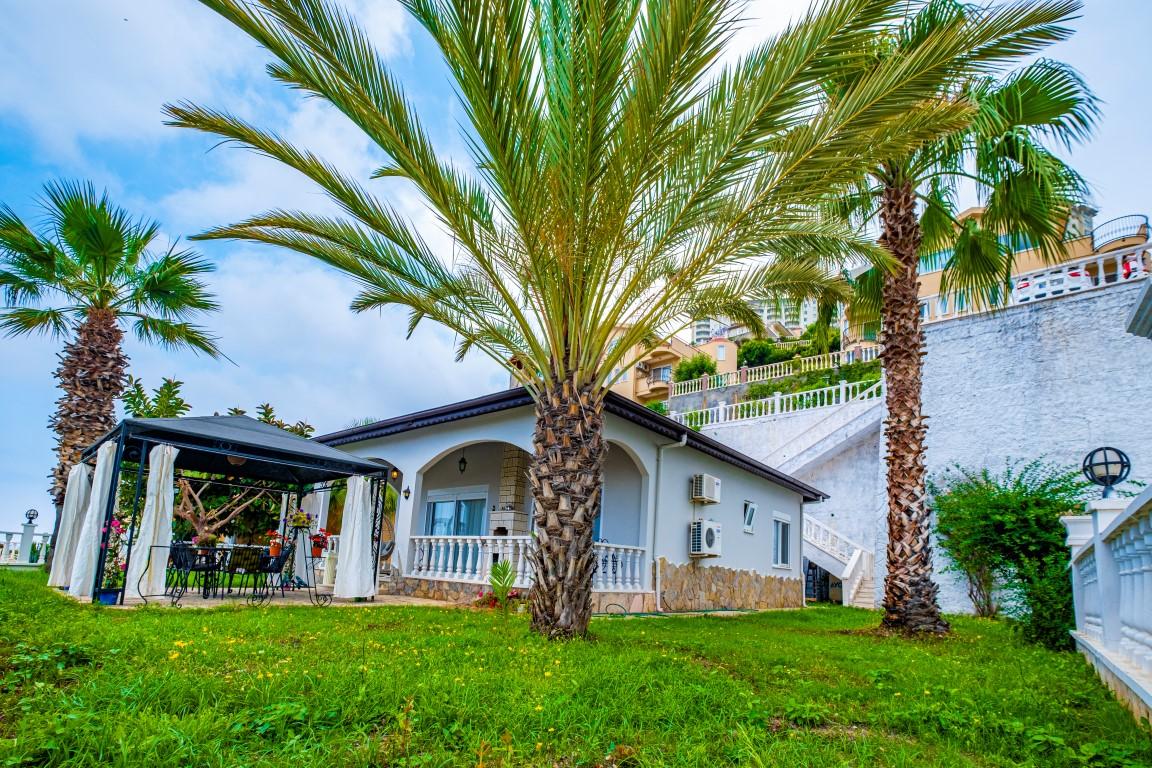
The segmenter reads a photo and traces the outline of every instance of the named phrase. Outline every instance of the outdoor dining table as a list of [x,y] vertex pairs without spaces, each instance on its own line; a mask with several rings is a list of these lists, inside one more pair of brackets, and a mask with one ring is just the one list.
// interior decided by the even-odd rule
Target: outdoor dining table
[[[256,591],[256,580],[262,575],[269,575],[266,566],[271,558],[269,547],[254,545],[227,545],[211,547],[203,547],[187,542],[175,542],[170,545],[153,545],[150,550],[165,549],[169,550],[167,569],[172,574],[166,581],[164,596],[170,597],[172,604],[177,606],[192,585],[193,574],[200,574],[199,583],[195,587],[202,599],[210,599],[221,595],[222,588],[231,593],[232,579],[236,574],[253,576],[252,590]],[[235,571],[232,564],[240,553],[244,553],[244,568]],[[150,595],[141,595],[145,603]],[[225,576],[230,577],[225,585]]]

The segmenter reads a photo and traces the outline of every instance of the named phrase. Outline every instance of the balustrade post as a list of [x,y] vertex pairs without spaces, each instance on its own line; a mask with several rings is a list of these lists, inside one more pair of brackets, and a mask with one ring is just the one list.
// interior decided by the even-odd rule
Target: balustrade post
[[1102,634],[1101,640],[1105,648],[1112,650],[1119,649],[1122,633],[1122,625],[1120,617],[1120,574],[1112,547],[1102,539],[1100,534],[1127,506],[1128,500],[1120,498],[1109,498],[1089,501],[1086,506],[1093,519],[1093,536],[1096,559],[1098,599]]

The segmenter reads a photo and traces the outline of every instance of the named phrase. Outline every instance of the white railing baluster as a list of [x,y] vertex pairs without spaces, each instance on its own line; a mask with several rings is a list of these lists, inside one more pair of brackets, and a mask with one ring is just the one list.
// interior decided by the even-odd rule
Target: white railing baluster
[[[411,540],[409,574],[414,578],[482,584],[487,584],[493,558],[509,561],[516,577],[515,585],[522,589],[532,586],[532,571],[529,554],[533,545],[532,536],[413,536]],[[639,591],[643,589],[646,552],[645,548],[604,543],[594,543],[594,555],[597,565],[593,588],[599,591]]]

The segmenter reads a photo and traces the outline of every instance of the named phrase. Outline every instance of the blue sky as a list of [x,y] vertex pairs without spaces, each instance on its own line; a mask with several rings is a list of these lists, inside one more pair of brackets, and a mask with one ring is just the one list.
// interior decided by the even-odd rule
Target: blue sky
[[[322,194],[270,161],[235,149],[215,148],[210,138],[163,126],[162,104],[185,99],[227,109],[281,132],[362,179],[383,159],[341,116],[274,85],[264,74],[265,55],[247,40],[193,0],[0,0],[5,24],[0,27],[0,200],[30,220],[38,216],[35,200],[44,181],[59,178],[90,179],[130,211],[160,220],[166,238],[177,238],[275,206],[328,209]],[[351,282],[304,257],[241,245],[212,243],[196,246],[219,266],[209,279],[224,311],[206,320],[234,364],[127,344],[132,373],[154,386],[164,375],[179,378],[198,415],[271,401],[286,420],[306,419],[324,432],[366,417],[386,417],[500,389],[508,377],[481,355],[454,363],[451,335],[429,324],[405,341],[406,317],[400,309],[357,316],[346,309],[355,289]],[[1143,32],[1152,27],[1152,5],[1138,0],[1090,0],[1075,37],[1052,51],[1078,68],[1105,102],[1103,122],[1092,142],[1073,151],[1073,160],[1094,186],[1100,219],[1152,211],[1152,195],[1140,171],[1152,168],[1152,109],[1148,107],[1149,60]],[[46,425],[58,395],[52,375],[60,342],[42,338],[1,338],[0,395],[0,530],[13,530],[29,506],[49,512],[46,476],[53,463],[52,437]],[[441,151],[464,160],[467,153],[456,131],[461,113],[430,43],[392,0],[347,1],[402,80]],[[749,5],[749,22],[733,44],[736,50],[749,46],[807,8],[808,0],[759,0]],[[413,194],[399,187],[388,195],[446,255],[452,246]]]

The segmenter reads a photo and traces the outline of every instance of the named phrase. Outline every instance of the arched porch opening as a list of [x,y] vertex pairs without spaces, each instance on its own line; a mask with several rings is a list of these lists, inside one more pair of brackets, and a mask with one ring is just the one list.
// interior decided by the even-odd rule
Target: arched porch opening
[[[529,558],[533,543],[532,497],[527,473],[530,456],[522,447],[498,440],[473,440],[442,449],[419,470],[413,478],[405,575],[412,578],[486,585],[492,564],[506,559],[512,564],[518,588],[531,585],[532,570]],[[643,542],[646,530],[647,476],[624,445],[611,443],[606,457],[603,504],[593,530],[598,565],[593,588],[600,592],[638,591],[647,588],[647,552]]]

